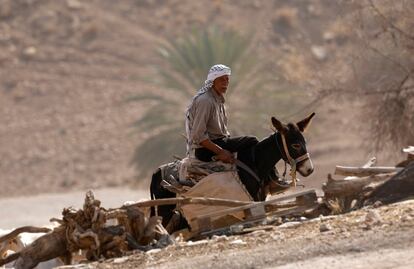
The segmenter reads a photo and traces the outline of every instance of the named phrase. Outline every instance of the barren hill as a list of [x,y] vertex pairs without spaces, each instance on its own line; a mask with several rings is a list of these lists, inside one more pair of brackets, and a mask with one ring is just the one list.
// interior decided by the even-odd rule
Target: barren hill
[[[143,81],[152,74],[152,66],[164,64],[154,55],[154,49],[168,39],[174,38],[196,26],[205,28],[212,23],[242,32],[255,32],[255,48],[262,57],[271,59],[271,68],[287,71],[280,75],[299,85],[301,80],[306,80],[315,69],[328,67],[329,61],[335,61],[337,52],[330,46],[325,52],[332,58],[327,62],[317,58],[324,56],[311,48],[313,44],[324,43],[324,34],[333,24],[338,13],[337,6],[326,0],[292,1],[235,1],[129,0],[122,1],[100,0],[1,0],[0,5],[0,191],[1,197],[78,189],[126,185],[135,182],[136,173],[130,163],[134,148],[145,135],[145,130],[134,130],[131,125],[147,107],[124,101],[138,93],[163,90]],[[344,108],[332,105],[318,107],[319,119],[314,122],[316,132],[310,133],[310,150],[317,168],[314,179],[320,179],[336,161],[361,163],[365,157],[359,147],[358,134],[351,134],[352,114],[333,120],[334,116],[357,109],[353,107]],[[308,43],[309,49],[303,53],[306,57],[293,58],[295,46],[304,40]]]

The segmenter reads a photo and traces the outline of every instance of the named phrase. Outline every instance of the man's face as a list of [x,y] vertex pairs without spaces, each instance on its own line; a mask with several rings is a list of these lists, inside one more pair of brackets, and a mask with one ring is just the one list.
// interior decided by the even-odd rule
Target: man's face
[[229,83],[229,75],[226,75],[219,77],[215,79],[213,83],[213,87],[218,94],[223,95],[226,93]]

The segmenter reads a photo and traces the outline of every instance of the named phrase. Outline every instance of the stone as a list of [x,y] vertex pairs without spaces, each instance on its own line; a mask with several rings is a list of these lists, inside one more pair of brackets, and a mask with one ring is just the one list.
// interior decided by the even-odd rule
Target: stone
[[377,208],[383,205],[384,204],[380,201],[376,201],[373,205],[374,208]]
[[294,228],[302,224],[301,222],[295,221],[290,221],[292,222],[287,222],[277,227],[281,228]]
[[314,55],[317,60],[322,61],[326,60],[328,56],[328,54],[326,48],[322,46],[312,46],[311,49],[312,54]]
[[326,232],[332,230],[332,228],[329,224],[325,223],[322,223],[319,228],[319,231],[322,232]]
[[323,39],[328,42],[333,41],[335,38],[335,34],[331,32],[324,32],[323,35]]
[[213,240],[217,242],[227,241],[230,239],[225,235],[217,236],[219,235],[213,235],[212,237],[212,241]]
[[32,46],[28,46],[30,47],[25,48],[22,53],[24,57],[30,58],[37,54],[37,50],[36,47]]
[[248,244],[244,241],[240,239],[239,239],[232,241],[228,244],[235,245],[246,245]]
[[[113,263],[117,264],[126,262],[126,260],[127,262],[129,258],[127,257],[122,257],[118,258],[115,258],[113,261]],[[148,250],[147,254],[149,252]],[[152,249],[155,250],[157,249]]]
[[[146,252],[146,254],[154,254],[159,252],[162,250],[159,248],[154,248],[156,249],[152,249]],[[115,264],[115,261],[114,262]]]
[[365,217],[364,223],[367,225],[375,225],[380,224],[382,223],[382,219],[378,212],[379,211],[373,210],[369,210]]
[[68,7],[69,8],[75,10],[81,9],[83,7],[81,3],[82,2],[80,2],[77,0],[67,0],[66,3]]

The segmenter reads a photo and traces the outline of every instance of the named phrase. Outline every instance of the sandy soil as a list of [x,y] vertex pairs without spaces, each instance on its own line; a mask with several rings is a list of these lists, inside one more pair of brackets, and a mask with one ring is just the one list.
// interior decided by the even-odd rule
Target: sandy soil
[[[80,191],[64,193],[52,193],[29,196],[0,199],[0,227],[3,229],[10,229],[28,225],[35,226],[41,226],[50,225],[49,218],[60,218],[63,208],[71,207],[80,208],[83,204],[86,190]],[[125,201],[137,201],[143,199],[149,199],[149,194],[145,191],[140,191],[123,188],[108,188],[93,190],[95,197],[101,201],[103,207],[108,208],[120,207]]]
[[188,268],[323,268],[411,268],[414,261],[414,200],[377,208],[367,208],[342,215],[325,217],[299,222],[287,222],[279,226],[271,227],[270,231],[259,230],[245,235],[225,236],[214,236],[209,240],[190,242],[180,242],[161,250],[152,250],[146,253],[136,253],[125,257],[84,265],[79,265],[72,268]]

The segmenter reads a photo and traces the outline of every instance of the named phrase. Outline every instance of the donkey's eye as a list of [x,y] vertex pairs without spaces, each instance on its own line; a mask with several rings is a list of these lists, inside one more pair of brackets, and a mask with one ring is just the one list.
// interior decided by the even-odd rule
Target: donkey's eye
[[290,145],[293,146],[291,147],[298,151],[299,150],[301,149],[301,145],[299,144],[294,144]]

